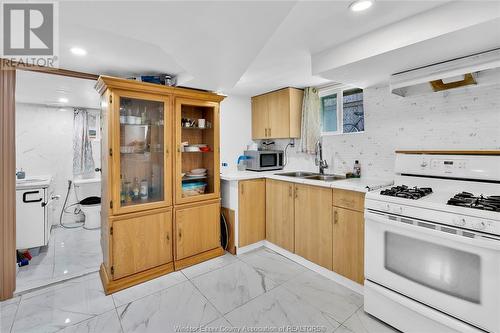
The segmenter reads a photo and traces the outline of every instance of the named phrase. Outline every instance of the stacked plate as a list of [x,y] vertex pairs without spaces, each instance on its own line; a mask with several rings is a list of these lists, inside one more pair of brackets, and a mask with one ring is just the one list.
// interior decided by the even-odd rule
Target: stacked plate
[[201,178],[205,178],[207,175],[207,169],[200,168],[198,169],[194,169],[187,173],[186,173],[185,177],[188,178],[194,179]]

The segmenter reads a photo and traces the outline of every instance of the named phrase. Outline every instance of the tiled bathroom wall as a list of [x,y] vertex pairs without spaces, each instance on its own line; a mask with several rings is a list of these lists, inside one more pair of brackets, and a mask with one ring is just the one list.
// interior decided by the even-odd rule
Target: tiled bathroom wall
[[[324,153],[330,166],[326,173],[343,173],[351,171],[355,159],[360,160],[363,175],[367,177],[391,178],[393,173],[395,150],[402,149],[500,149],[500,84],[486,86],[476,86],[404,98],[390,93],[388,86],[364,89],[365,132],[361,133],[323,136]],[[299,153],[290,148],[288,169],[317,170],[314,164],[314,157]],[[279,145],[282,146],[289,141],[279,140]]]

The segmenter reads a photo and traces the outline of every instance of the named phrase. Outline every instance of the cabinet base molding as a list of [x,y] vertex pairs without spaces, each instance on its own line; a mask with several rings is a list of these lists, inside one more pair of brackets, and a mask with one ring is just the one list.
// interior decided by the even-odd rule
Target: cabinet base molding
[[261,247],[265,247],[266,245],[266,241],[264,240],[242,247],[238,247],[236,251],[238,255],[240,255],[254,250]]
[[99,272],[103,287],[106,295],[108,295],[127,288],[147,281],[161,276],[170,273],[174,271],[174,266],[173,261],[164,265],[159,266],[139,273],[116,280],[110,279],[106,270],[103,264],[101,264]]
[[[333,281],[362,295],[364,294],[364,286],[357,283],[335,272],[329,270],[306,259],[300,256],[290,252],[268,241],[263,241],[263,246],[272,250],[297,263]],[[262,246],[261,243],[257,248]]]
[[191,257],[185,258],[180,260],[176,260],[174,266],[175,264],[175,270],[177,271],[190,266],[206,261],[210,259],[224,255],[225,251],[222,247],[217,247],[217,248],[198,254]]

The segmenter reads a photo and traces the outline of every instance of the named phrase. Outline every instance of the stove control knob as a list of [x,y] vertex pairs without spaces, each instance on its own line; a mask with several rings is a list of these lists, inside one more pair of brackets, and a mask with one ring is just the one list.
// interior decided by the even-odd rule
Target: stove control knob
[[386,211],[390,211],[391,206],[388,204],[386,204],[385,207]]
[[466,221],[465,218],[459,218],[455,220],[454,223],[455,225],[460,226],[464,226],[466,225]]
[[429,164],[425,161],[422,161],[421,163],[421,167],[424,168]]
[[480,223],[479,221],[476,225],[475,223],[475,229],[480,230],[484,230],[486,227],[486,223],[482,221]]

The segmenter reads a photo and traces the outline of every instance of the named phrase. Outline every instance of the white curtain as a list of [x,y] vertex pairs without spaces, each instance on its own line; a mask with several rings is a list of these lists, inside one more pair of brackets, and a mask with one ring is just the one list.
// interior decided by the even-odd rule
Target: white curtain
[[300,151],[306,153],[311,154],[315,154],[315,144],[319,139],[321,134],[320,115],[320,100],[317,88],[309,87],[304,90],[304,94],[302,112],[301,132]]
[[92,152],[92,147],[89,136],[89,112],[84,109],[74,109],[74,122],[73,145],[73,175],[85,178],[93,177],[95,173],[95,165]]

